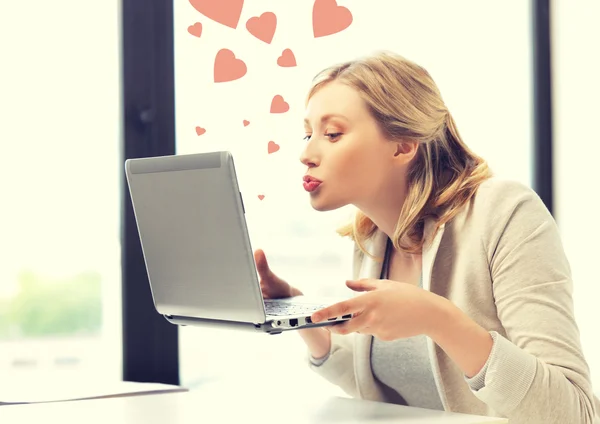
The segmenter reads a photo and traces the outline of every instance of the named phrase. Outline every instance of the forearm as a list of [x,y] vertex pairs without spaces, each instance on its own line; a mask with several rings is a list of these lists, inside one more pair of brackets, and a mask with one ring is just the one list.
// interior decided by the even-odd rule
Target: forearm
[[467,377],[473,377],[483,368],[490,355],[493,345],[493,340],[489,332],[474,321],[457,307],[445,298],[439,298],[434,312],[431,316],[432,320],[428,334],[436,344],[442,348],[446,353],[460,368]]
[[304,329],[298,330],[300,335],[308,347],[310,353],[315,359],[319,359],[327,355],[331,348],[331,333],[327,330],[323,328],[310,328],[308,329]]

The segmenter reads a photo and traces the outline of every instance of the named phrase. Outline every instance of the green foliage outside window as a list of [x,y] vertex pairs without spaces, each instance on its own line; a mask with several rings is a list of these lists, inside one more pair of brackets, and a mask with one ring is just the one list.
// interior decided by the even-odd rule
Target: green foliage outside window
[[102,323],[101,308],[101,275],[96,272],[87,272],[76,275],[70,278],[49,282],[43,277],[26,270],[19,275],[18,282],[19,290],[16,296],[8,300],[0,301],[0,339],[14,339],[24,337],[60,336],[77,335],[94,335],[100,332]]

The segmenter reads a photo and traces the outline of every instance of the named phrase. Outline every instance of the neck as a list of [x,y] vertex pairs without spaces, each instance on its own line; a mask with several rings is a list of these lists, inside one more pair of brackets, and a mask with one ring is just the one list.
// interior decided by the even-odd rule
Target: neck
[[[396,187],[392,189],[382,190],[382,192],[373,196],[365,201],[355,205],[359,209],[383,232],[390,238],[393,238],[394,233],[400,214],[403,205],[406,198],[407,191],[407,187]],[[396,195],[391,195],[392,192]]]

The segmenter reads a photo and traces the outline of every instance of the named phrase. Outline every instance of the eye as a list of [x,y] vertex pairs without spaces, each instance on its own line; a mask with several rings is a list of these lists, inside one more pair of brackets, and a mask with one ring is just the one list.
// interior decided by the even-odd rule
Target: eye
[[303,140],[308,141],[310,139],[311,135],[312,134],[307,134],[303,139]]
[[329,141],[334,141],[342,135],[342,133],[341,133],[337,132],[339,133],[329,133],[323,134],[331,140]]

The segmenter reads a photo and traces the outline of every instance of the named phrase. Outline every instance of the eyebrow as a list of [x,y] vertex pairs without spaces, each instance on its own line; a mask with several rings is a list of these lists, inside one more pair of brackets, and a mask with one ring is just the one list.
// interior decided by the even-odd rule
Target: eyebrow
[[[326,114],[321,117],[320,122],[323,123],[333,118],[341,118],[342,120],[349,121],[345,116],[338,114]],[[304,122],[305,124],[309,124],[310,123],[308,119],[306,118],[305,117]]]

